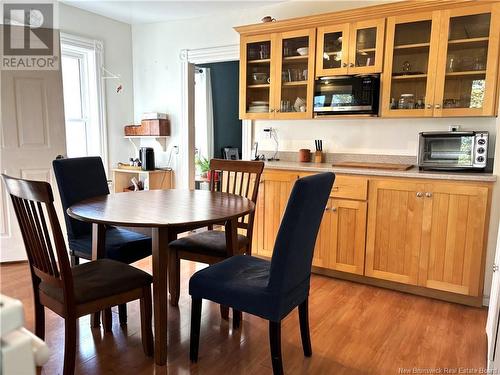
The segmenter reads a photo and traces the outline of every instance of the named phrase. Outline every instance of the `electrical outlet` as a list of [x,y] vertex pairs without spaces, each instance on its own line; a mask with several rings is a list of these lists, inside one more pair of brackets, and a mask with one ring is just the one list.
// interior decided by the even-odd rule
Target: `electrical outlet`
[[460,129],[460,125],[451,125],[448,127],[450,132],[452,132],[459,131]]
[[175,146],[174,144],[173,149],[174,154],[179,154],[179,148],[176,144]]
[[263,134],[269,136],[270,139],[272,136],[273,128],[271,127],[267,127],[262,129]]

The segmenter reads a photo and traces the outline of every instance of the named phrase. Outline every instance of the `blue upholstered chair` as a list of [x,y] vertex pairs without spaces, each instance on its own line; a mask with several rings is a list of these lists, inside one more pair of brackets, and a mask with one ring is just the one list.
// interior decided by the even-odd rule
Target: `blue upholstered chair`
[[[57,159],[52,162],[64,213],[72,266],[79,265],[79,258],[90,260],[92,253],[92,225],[72,218],[66,213],[67,208],[76,203],[94,197],[109,194],[108,184],[103,164],[100,157],[83,157],[79,158]],[[151,255],[152,246],[150,237],[123,228],[107,227],[105,238],[105,253],[107,258],[129,264]],[[123,325],[126,321],[126,308],[123,304],[120,308],[120,321]]]
[[309,333],[308,314],[308,299],[313,252],[317,235],[324,211],[335,177],[334,173],[324,173],[303,178],[296,181],[287,205],[276,240],[271,261],[244,255],[232,257],[195,273],[190,279],[189,291],[192,298],[190,359],[195,363],[198,358],[198,353],[202,299],[207,299],[222,305],[258,316],[269,321],[269,330],[272,362],[274,374],[283,374],[281,354],[281,320],[289,314],[295,307],[299,307],[300,326],[304,356],[311,356],[312,352]]

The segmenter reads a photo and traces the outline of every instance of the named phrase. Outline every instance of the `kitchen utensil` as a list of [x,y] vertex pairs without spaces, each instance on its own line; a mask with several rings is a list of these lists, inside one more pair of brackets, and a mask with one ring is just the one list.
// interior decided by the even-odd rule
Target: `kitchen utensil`
[[390,170],[400,170],[402,171],[407,170],[413,167],[413,165],[409,164],[386,163],[356,162],[339,162],[337,163],[333,163],[332,166],[335,167],[359,168],[379,169]]
[[323,152],[321,151],[316,151],[314,154],[314,162],[317,163],[322,163],[323,161]]

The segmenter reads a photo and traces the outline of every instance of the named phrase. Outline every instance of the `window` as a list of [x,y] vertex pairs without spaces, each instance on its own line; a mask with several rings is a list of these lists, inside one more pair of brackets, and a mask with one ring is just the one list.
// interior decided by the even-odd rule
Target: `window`
[[107,151],[103,95],[101,82],[102,48],[99,42],[66,35],[62,35],[61,39],[62,71],[65,119],[67,157],[101,156],[106,167]]

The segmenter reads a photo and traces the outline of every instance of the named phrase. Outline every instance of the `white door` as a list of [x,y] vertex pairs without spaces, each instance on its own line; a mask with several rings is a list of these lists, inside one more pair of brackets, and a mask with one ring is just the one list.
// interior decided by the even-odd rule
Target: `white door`
[[[11,176],[35,180],[42,180],[51,183],[54,190],[55,200],[59,202],[51,165],[53,159],[58,155],[64,155],[66,151],[62,79],[60,70],[29,71],[11,70],[1,70],[1,77],[1,172]],[[0,262],[21,260],[26,259],[26,255],[20,232],[10,200],[1,182],[0,199]]]
[[500,368],[500,350],[498,350],[497,337],[499,333],[499,321],[500,299],[500,273],[499,269],[500,263],[500,224],[499,227],[497,242],[497,246],[493,268],[494,272],[493,271],[492,285],[491,289],[486,330],[488,341],[488,365],[489,369],[494,369],[499,372]]

